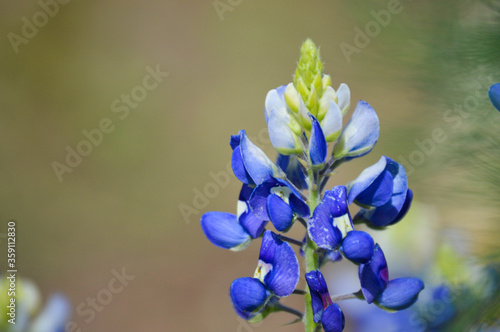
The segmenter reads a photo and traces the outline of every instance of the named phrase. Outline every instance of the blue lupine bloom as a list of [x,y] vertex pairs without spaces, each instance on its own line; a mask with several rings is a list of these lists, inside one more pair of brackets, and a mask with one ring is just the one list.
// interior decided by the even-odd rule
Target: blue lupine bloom
[[312,165],[316,166],[324,163],[326,159],[327,151],[327,143],[321,126],[315,117],[311,114],[309,114],[311,119],[312,123],[311,135],[309,143],[310,153],[310,157]]
[[342,242],[341,249],[346,258],[353,262],[361,264],[368,263],[366,262],[370,261],[374,253],[374,242],[371,236],[367,233],[362,231],[353,230],[348,232],[346,236]]
[[367,303],[374,303],[381,308],[388,310],[402,310],[408,308],[417,300],[419,293],[423,290],[424,286],[423,282],[417,278],[402,278],[394,279],[389,281],[389,274],[385,255],[377,243],[374,249],[374,253],[372,258],[368,263],[359,265],[359,275],[362,293]]
[[499,112],[500,110],[500,83],[495,83],[497,84],[493,84],[490,88],[488,94],[492,104]]
[[[406,173],[403,166],[384,156],[374,165],[367,168],[346,187],[341,184],[321,194],[329,179],[343,162],[365,155],[372,150],[379,138],[379,119],[374,109],[366,101],[359,101],[347,125],[343,128],[343,118],[349,110],[351,94],[348,86],[342,82],[336,92],[332,87],[331,76],[324,74],[318,49],[310,39],[301,46],[301,56],[296,68],[292,83],[270,90],[265,98],[265,116],[271,143],[279,154],[275,165],[263,152],[249,140],[244,130],[231,137],[230,145],[233,150],[231,161],[234,174],[243,183],[238,202],[237,214],[218,212],[206,212],[201,219],[201,226],[208,239],[217,246],[237,251],[246,248],[252,240],[263,235],[257,269],[253,277],[240,278],[233,281],[229,293],[236,312],[243,318],[252,322],[260,321],[272,312],[284,311],[299,317],[295,322],[303,321],[307,331],[312,331],[319,323],[326,332],[341,332],[344,327],[344,314],[338,305],[332,302],[325,280],[319,269],[328,261],[335,262],[345,257],[359,267],[358,273],[361,289],[357,292],[336,297],[336,301],[356,298],[365,300],[389,311],[404,309],[414,303],[424,284],[417,278],[389,279],[387,263],[383,252],[368,233],[354,229],[354,223],[365,223],[372,227],[385,227],[401,220],[411,205],[413,193],[408,187]],[[293,294],[305,294],[309,292],[312,302],[306,301],[306,315],[280,303],[280,298]],[[264,230],[269,220],[278,232],[286,232],[298,221],[307,229],[302,241]],[[295,288],[299,280],[299,266],[297,258],[289,243],[297,245],[309,271],[305,276],[308,287],[306,291]],[[349,208],[353,202],[362,207],[353,220]],[[490,97],[495,106],[498,99],[498,90],[492,86]],[[328,143],[335,143],[330,155]]]
[[242,318],[249,319],[253,317],[263,310],[271,296],[282,297],[290,295],[293,291],[298,283],[300,272],[297,258],[293,250],[289,244],[281,240],[280,236],[270,231],[266,231],[263,236],[258,265],[253,278],[240,278],[235,280],[231,286],[230,293],[231,298],[236,311]]
[[378,140],[380,130],[378,117],[374,109],[365,101],[359,101],[359,102],[350,120],[342,132],[338,142],[334,148],[334,157],[337,159],[344,158],[347,160],[363,156],[370,152]]
[[248,201],[252,192],[252,188],[245,184],[243,184],[240,194],[237,209],[237,215],[224,212],[208,212],[203,215],[201,219],[201,227],[207,238],[215,245],[224,249],[229,249],[235,251],[245,250],[253,239],[258,237],[262,234],[267,223],[267,220],[259,218],[251,211]]
[[299,193],[284,180],[276,179],[271,179],[263,183],[255,188],[250,198],[249,203],[255,216],[263,220],[270,220],[278,231],[285,231],[291,226],[294,220],[295,216],[308,217],[310,213],[309,207],[302,199]]
[[311,239],[316,243],[318,247],[328,250],[333,250],[338,248],[341,244],[342,240],[353,227],[347,204],[346,186],[338,186],[326,191],[321,203],[314,210],[313,215],[308,224],[308,233]]
[[364,170],[358,177],[348,185],[349,189],[348,199],[350,204],[354,202],[362,207],[362,208],[355,217],[355,221],[363,220],[372,225],[378,227],[384,227],[395,223],[401,219],[407,212],[411,204],[413,193],[408,187],[406,171],[402,165],[383,155],[378,162]]
[[325,332],[339,332],[343,330],[345,321],[343,313],[338,305],[332,302],[327,286],[326,282],[322,274],[319,270],[314,270],[305,274],[306,281],[310,291],[313,313],[313,318],[316,323],[322,322],[321,323]]
[[259,184],[269,179],[273,176],[280,174],[281,172],[277,167],[267,156],[264,152],[249,140],[244,130],[241,130],[238,135],[231,136],[230,144],[233,150],[232,159],[232,166],[235,176],[242,182],[246,184]]
[[373,256],[369,262],[365,264],[361,264],[359,267],[359,277],[361,285],[361,289],[365,299],[366,299],[367,303],[371,303],[379,297],[387,286],[389,281],[389,274],[387,264],[384,253],[377,243],[376,243]]
[[298,160],[296,155],[283,155],[279,154],[276,163],[286,174],[287,179],[295,185],[300,190],[308,188],[305,174]]
[[417,299],[419,294],[424,288],[423,282],[417,278],[400,278],[389,281],[387,286],[375,302],[380,307],[390,310],[403,310],[414,304]]

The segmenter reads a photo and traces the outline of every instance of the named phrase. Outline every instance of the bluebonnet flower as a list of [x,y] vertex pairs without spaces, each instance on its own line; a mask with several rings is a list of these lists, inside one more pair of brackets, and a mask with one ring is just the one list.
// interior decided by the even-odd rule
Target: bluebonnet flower
[[381,248],[376,244],[374,250],[373,256],[370,261],[365,264],[361,264],[359,268],[359,275],[362,293],[367,303],[374,303],[381,308],[394,311],[406,309],[414,303],[417,299],[424,286],[423,282],[419,279],[415,278],[402,278],[394,279],[389,281],[389,273],[385,256]]
[[[326,263],[339,261],[343,256],[359,267],[360,291],[335,297],[336,301],[357,298],[365,300],[387,310],[401,310],[414,303],[424,284],[417,278],[389,279],[387,265],[383,252],[368,233],[355,229],[355,224],[362,223],[379,228],[394,224],[402,219],[410,207],[413,195],[408,186],[406,174],[403,166],[384,156],[374,165],[368,168],[347,186],[338,185],[322,193],[329,179],[341,164],[365,155],[373,149],[379,137],[379,118],[371,105],[364,101],[359,101],[347,125],[343,128],[343,118],[349,110],[351,94],[348,86],[342,82],[337,90],[333,89],[331,77],[324,74],[319,51],[310,39],[301,46],[301,54],[292,83],[282,85],[268,92],[264,105],[264,112],[271,142],[279,155],[276,164],[249,140],[244,130],[231,137],[233,173],[243,184],[238,203],[238,213],[208,212],[201,217],[201,226],[206,236],[216,246],[237,251],[246,248],[250,242],[263,234],[258,267],[253,277],[238,278],[230,286],[230,296],[237,314],[250,321],[258,321],[275,311],[286,311],[302,318],[307,331],[314,331],[320,324],[326,332],[343,331],[345,317],[337,304],[333,303],[320,269]],[[288,242],[300,246],[300,252],[306,261],[306,279],[308,286],[306,291],[295,289],[299,279],[298,260]],[[280,299],[292,294],[305,294],[306,315],[281,305]],[[305,227],[305,238],[301,241],[264,230],[269,220],[278,232],[288,232],[297,221]],[[362,208],[352,219],[348,207],[354,203]]]
[[278,179],[271,179],[263,183],[255,188],[250,198],[249,203],[255,216],[265,220],[270,220],[278,231],[284,231],[290,228],[296,216],[304,217],[308,217],[310,213],[308,205],[304,201],[299,193],[286,181]]
[[311,298],[314,321],[317,323],[321,322],[322,325],[325,332],[341,332],[344,328],[345,320],[343,312],[337,304],[333,303],[328,291],[326,282],[322,274],[318,269],[305,274],[305,278],[311,294]]
[[250,186],[243,184],[238,202],[237,211],[237,215],[224,212],[208,212],[203,215],[201,219],[201,226],[203,231],[209,240],[215,245],[224,249],[229,249],[235,251],[245,250],[253,239],[257,238],[262,234],[268,220],[257,217],[251,210],[248,201],[253,190]]
[[376,227],[382,227],[394,224],[402,219],[410,207],[413,196],[412,190],[408,188],[407,177],[404,167],[400,164],[383,155],[377,163],[367,168],[353,181],[348,186],[349,190],[348,199],[350,204],[354,202],[362,207],[362,208],[355,217],[355,221],[362,221]]
[[294,291],[299,279],[299,267],[297,258],[293,250],[289,244],[281,240],[280,236],[270,231],[266,231],[263,236],[258,265],[253,278],[240,278],[233,281],[230,290],[230,294],[235,310],[242,318],[247,319],[253,318],[262,311],[271,299],[271,297],[285,297],[290,295]]
[[500,83],[495,83],[497,84],[493,84],[490,88],[488,94],[492,104],[499,112],[500,110]]

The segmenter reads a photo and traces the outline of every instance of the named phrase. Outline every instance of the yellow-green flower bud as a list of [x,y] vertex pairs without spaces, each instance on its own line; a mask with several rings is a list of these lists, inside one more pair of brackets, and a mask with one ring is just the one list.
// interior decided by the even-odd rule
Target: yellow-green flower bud
[[325,73],[322,78],[323,92],[326,91],[327,87],[331,87],[332,83],[330,75],[326,75]]
[[[323,87],[323,65],[320,58],[319,50],[311,39],[307,39],[302,45],[301,50],[301,55],[294,76],[294,85],[295,87],[302,97],[307,106],[311,106],[309,101],[315,98],[316,100],[311,102],[315,105],[318,105],[318,100],[322,95],[324,90]],[[310,97],[311,93],[315,93],[316,97]],[[314,92],[312,91],[311,87],[314,87]]]
[[312,114],[316,117],[317,116],[318,106],[318,95],[314,86],[315,85],[311,85],[310,93],[307,101],[306,104],[311,114]]
[[284,95],[285,100],[288,106],[293,112],[298,113],[299,109],[299,98],[297,90],[295,88],[291,82],[290,84],[288,84],[286,89]]

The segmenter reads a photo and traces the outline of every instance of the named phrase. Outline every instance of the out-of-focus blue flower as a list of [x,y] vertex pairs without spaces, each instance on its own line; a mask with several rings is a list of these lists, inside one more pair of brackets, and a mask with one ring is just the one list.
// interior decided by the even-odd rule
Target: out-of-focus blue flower
[[346,236],[342,242],[341,249],[347,259],[351,261],[359,264],[363,264],[368,262],[372,257],[374,253],[374,242],[372,238],[367,232],[353,230],[348,232]]
[[374,253],[371,259],[368,263],[359,265],[359,278],[363,295],[368,304],[376,300],[387,286],[389,281],[389,274],[387,264],[384,253],[377,243],[374,248]]
[[302,199],[299,193],[285,181],[278,179],[271,179],[263,183],[255,188],[250,198],[249,203],[255,216],[263,220],[270,220],[278,231],[286,231],[292,224],[296,216],[308,217],[310,213],[309,207]]
[[283,175],[281,170],[269,159],[265,153],[248,139],[245,130],[241,130],[238,135],[231,136],[230,144],[233,150],[232,159],[232,166],[235,176],[242,182],[246,184],[260,184],[274,176]]
[[252,192],[252,188],[245,184],[243,184],[240,194],[237,209],[237,215],[224,212],[208,212],[203,215],[201,219],[201,227],[207,238],[215,245],[222,248],[237,251],[243,250],[248,247],[252,239],[260,236],[264,230],[267,220],[259,218],[251,211],[248,201]]
[[327,143],[321,126],[315,117],[311,114],[309,114],[312,122],[311,135],[309,143],[309,152],[312,165],[316,166],[321,165],[325,162],[327,153]]
[[345,321],[343,313],[339,306],[332,302],[327,286],[326,282],[322,274],[319,270],[314,270],[304,274],[310,291],[314,322],[321,323],[325,332],[339,332],[343,330]]
[[313,216],[308,220],[308,233],[311,239],[321,248],[328,250],[333,250],[338,248],[341,244],[342,240],[353,227],[347,204],[346,186],[337,186],[325,192],[323,199],[313,212]]
[[389,281],[387,286],[375,302],[381,308],[389,310],[402,310],[407,308],[414,304],[417,299],[419,294],[424,288],[424,284],[419,278],[399,278]]
[[63,294],[52,294],[48,300],[46,305],[30,325],[29,332],[65,332],[65,327],[70,318],[71,314],[70,305],[68,300]]
[[492,104],[499,112],[500,110],[500,83],[495,83],[497,84],[493,84],[490,88],[488,94]]
[[280,236],[270,231],[266,231],[263,236],[258,265],[253,278],[240,278],[234,281],[229,292],[236,311],[243,319],[250,319],[263,310],[266,304],[272,296],[283,297],[290,295],[293,291],[298,283],[300,272],[297,258],[293,250],[289,244],[281,240]]
[[382,227],[394,224],[403,218],[411,204],[413,193],[408,187],[406,171],[402,165],[383,155],[378,162],[364,170],[357,178],[348,185],[349,189],[348,199],[350,203],[354,202],[362,207],[362,208],[355,217],[355,221],[363,221],[376,227]]
[[279,154],[277,160],[277,165],[285,172],[288,179],[290,181],[299,189],[307,189],[308,187],[305,174],[300,164],[296,155],[283,155]]
[[365,101],[359,101],[359,102],[350,120],[344,129],[337,143],[334,148],[333,154],[336,159],[343,159],[348,160],[365,155],[371,151],[378,140],[380,130],[378,117],[374,109]]

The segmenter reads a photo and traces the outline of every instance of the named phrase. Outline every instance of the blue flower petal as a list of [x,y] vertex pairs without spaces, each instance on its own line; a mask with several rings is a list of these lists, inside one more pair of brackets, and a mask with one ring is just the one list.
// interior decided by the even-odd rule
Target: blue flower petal
[[390,201],[382,206],[370,210],[362,209],[361,208],[355,218],[359,220],[363,220],[374,227],[384,227],[395,224],[405,216],[410,207],[413,197],[413,193],[409,188],[406,193],[403,194],[393,195]]
[[246,184],[254,184],[254,183],[250,175],[246,170],[243,159],[241,153],[241,149],[239,145],[235,147],[233,151],[231,160],[233,172],[236,177],[242,182]]
[[413,198],[413,193],[411,189],[408,189],[406,196],[405,201],[401,209],[398,214],[393,221],[391,221],[389,225],[392,225],[400,221],[405,216],[409,209],[411,205]]
[[357,106],[349,122],[344,129],[338,142],[334,148],[333,154],[336,159],[344,158],[348,160],[365,155],[371,151],[378,140],[380,130],[378,117],[374,109],[365,101],[360,101]]
[[253,238],[259,237],[262,233],[268,221],[269,220],[259,218],[252,212],[248,201],[253,191],[253,188],[243,183],[240,193],[238,202],[237,211],[238,221]]
[[314,270],[305,274],[305,278],[310,291],[311,297],[311,301],[313,312],[313,318],[316,323],[320,322],[323,315],[324,309],[331,305],[332,301],[329,294],[326,282],[322,274],[319,270]]
[[327,308],[326,308],[323,314],[321,321],[323,328],[325,332],[339,332],[343,331],[345,324],[345,318],[343,312],[337,304],[334,303]]
[[260,184],[265,181],[271,178],[277,168],[272,161],[268,158],[264,152],[249,140],[244,130],[240,130],[241,142],[241,154],[245,168],[255,184]]
[[327,151],[327,145],[323,131],[320,124],[315,117],[311,114],[309,114],[312,122],[312,126],[310,139],[309,144],[309,152],[312,164],[315,165],[319,165],[324,163],[326,159]]
[[270,231],[266,231],[263,236],[259,260],[259,265],[256,271],[255,277],[257,277],[266,285],[268,289],[278,297],[282,297],[290,295],[293,291],[298,283],[300,272],[297,258],[293,250],[289,244],[281,240],[279,236]]
[[305,174],[298,160],[296,155],[284,155],[278,154],[277,164],[281,169],[285,171],[287,178],[299,189],[307,189],[307,185],[306,178]]
[[271,112],[269,119],[268,124],[269,137],[274,148],[281,154],[287,155],[294,154],[302,152],[302,146],[300,141],[296,134],[290,129],[289,125],[290,119],[288,115],[282,114],[276,110]]
[[232,149],[233,150],[240,145],[240,136],[239,134],[237,135],[231,135],[230,141],[230,145]]
[[293,213],[291,207],[286,203],[278,196],[274,194],[268,195],[267,204],[267,208],[270,219],[273,224],[277,230],[281,232],[285,231],[292,225],[293,219]]
[[377,243],[374,249],[374,253],[371,260],[368,263],[359,265],[359,276],[362,292],[368,304],[371,303],[378,298],[383,291],[387,286],[389,278],[387,263],[382,250]]
[[207,238],[215,245],[221,248],[237,251],[245,249],[251,241],[251,237],[239,222],[236,215],[223,212],[206,212],[201,218],[201,227]]
[[384,156],[382,156],[377,163],[363,170],[357,178],[353,181],[348,184],[349,191],[348,196],[348,201],[351,205],[357,197],[370,186],[385,169],[387,164],[387,158]]
[[419,278],[399,278],[390,281],[387,287],[378,298],[376,302],[377,305],[385,309],[394,310],[402,310],[407,308],[414,304],[418,298],[419,293],[424,289],[424,284]]
[[310,215],[310,211],[309,207],[303,200],[293,193],[289,195],[289,203],[292,209],[293,213],[301,217],[309,217]]
[[53,294],[49,299],[47,303],[41,312],[30,325],[30,331],[49,332],[53,332],[64,331],[67,323],[70,318],[71,314],[71,306],[69,301],[64,295],[58,294]]
[[500,111],[500,83],[496,83],[491,86],[489,90],[488,95],[494,107],[499,111]]
[[330,212],[334,218],[340,217],[345,215],[349,213],[348,207],[347,196],[347,191],[345,186],[340,185],[334,187],[330,190],[325,191],[324,198],[325,202],[327,202]]
[[356,263],[363,264],[367,263],[372,258],[374,251],[374,242],[371,236],[367,232],[353,230],[353,231],[348,232],[342,243],[341,249],[343,252],[346,258]]
[[230,288],[230,295],[234,308],[238,315],[247,320],[250,319],[263,309],[270,295],[270,293],[262,283],[258,279],[247,277],[234,280]]
[[314,210],[312,218],[309,219],[308,224],[308,233],[312,241],[314,241],[318,247],[328,250],[334,250],[340,246],[342,239],[342,233],[333,223],[333,219],[328,202],[324,200]]

